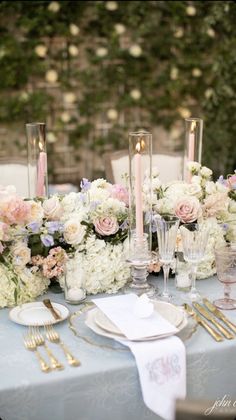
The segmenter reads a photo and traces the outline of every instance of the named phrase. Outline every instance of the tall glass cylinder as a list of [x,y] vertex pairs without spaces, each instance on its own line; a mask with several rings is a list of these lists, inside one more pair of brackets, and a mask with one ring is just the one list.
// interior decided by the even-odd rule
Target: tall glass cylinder
[[48,187],[47,164],[46,137],[46,123],[26,123],[26,129],[28,148],[28,173],[29,195],[30,198],[33,198],[37,196],[44,197],[48,195]]
[[131,283],[129,287],[139,294],[146,292],[150,294],[153,289],[146,281],[148,275],[147,268],[151,260],[151,240],[152,234],[151,230],[152,214],[152,134],[143,131],[130,133],[129,138],[129,236],[130,242],[129,255],[127,260],[131,265]]
[[193,161],[197,162],[201,164],[202,152],[202,144],[203,124],[203,120],[199,118],[186,118],[185,121],[185,141],[184,164],[184,172],[183,177],[185,181],[190,182],[191,180],[191,175],[188,170],[187,167],[188,162]]

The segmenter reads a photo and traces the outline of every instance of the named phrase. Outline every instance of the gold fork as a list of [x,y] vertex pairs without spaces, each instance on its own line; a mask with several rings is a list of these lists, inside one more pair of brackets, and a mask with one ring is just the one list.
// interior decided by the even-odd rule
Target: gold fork
[[64,353],[69,364],[70,365],[74,367],[76,367],[81,365],[80,361],[75,358],[65,345],[61,340],[59,335],[55,330],[52,325],[45,325],[45,330],[47,339],[52,342],[60,345]]
[[44,346],[45,349],[49,358],[52,369],[62,370],[65,368],[64,367],[58,360],[54,355],[45,342],[44,336],[41,333],[39,327],[35,327],[30,327],[30,333],[33,339],[34,339],[37,346]]
[[34,352],[36,355],[40,364],[40,369],[41,367],[42,372],[46,373],[51,371],[51,369],[40,354],[37,349],[37,346],[33,338],[28,334],[23,337],[24,344],[26,348],[27,349]]

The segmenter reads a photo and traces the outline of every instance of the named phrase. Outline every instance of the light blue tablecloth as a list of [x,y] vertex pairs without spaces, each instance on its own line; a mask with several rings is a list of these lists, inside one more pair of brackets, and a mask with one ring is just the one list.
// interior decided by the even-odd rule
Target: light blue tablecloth
[[[47,374],[41,373],[35,355],[24,348],[22,337],[26,331],[25,327],[12,323],[8,317],[8,309],[0,310],[0,419],[5,420],[47,420],[51,419],[64,420],[157,420],[158,416],[151,412],[143,403],[137,370],[133,355],[127,350],[122,351],[105,349],[87,343],[73,334],[66,321],[56,327],[64,342],[69,345],[70,349],[81,361],[82,365],[78,368],[66,367],[64,371],[58,371]],[[217,343],[199,326],[197,332],[185,343],[187,351],[187,381],[188,397],[214,400],[227,394],[232,400],[236,401],[236,340],[225,340],[221,343]],[[221,286],[215,277],[205,280],[198,281],[198,287],[203,294],[211,299],[222,295],[223,291]],[[81,322],[80,326],[82,335],[88,336],[94,340],[94,334]],[[61,361],[65,362],[61,349],[55,344],[49,345]],[[54,301],[64,303],[63,294],[55,294],[49,293],[48,296]],[[236,322],[236,311],[228,311],[227,315]],[[109,343],[113,346],[114,341],[99,337],[100,342]],[[77,310],[78,306],[69,306],[72,313]],[[171,287],[174,291],[174,280],[170,280]],[[161,286],[161,279],[153,281]],[[181,294],[177,293],[180,301]]]

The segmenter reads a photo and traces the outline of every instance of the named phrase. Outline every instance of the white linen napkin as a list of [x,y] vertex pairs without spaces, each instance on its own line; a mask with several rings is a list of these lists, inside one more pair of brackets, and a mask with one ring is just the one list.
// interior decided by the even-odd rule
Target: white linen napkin
[[133,342],[127,340],[123,341],[117,340],[130,348],[135,357],[139,375],[143,397],[144,401],[148,408],[166,420],[174,420],[175,414],[175,400],[178,398],[183,399],[186,395],[186,353],[184,344],[178,337],[174,336],[153,341]]
[[121,295],[104,298],[93,299],[93,301],[98,308],[103,311],[106,316],[114,323],[129,340],[138,340],[138,339],[151,337],[157,335],[170,335],[176,333],[178,330],[162,316],[155,311],[149,313],[151,314],[144,318],[137,315],[137,308],[138,296],[134,294],[127,294],[125,295]]
[[142,341],[138,342],[130,341],[152,336],[166,334],[173,334],[178,331],[176,328],[155,311],[145,318],[140,318],[137,314],[137,307],[138,297],[133,294],[103,298],[93,299],[93,301],[105,314],[122,332],[128,339],[123,340],[115,336],[113,338],[124,345],[129,347],[135,357],[139,375],[144,402],[151,410],[166,420],[174,420],[174,415],[175,399],[186,397],[186,355],[184,343],[178,337],[174,336],[159,339],[151,341]]

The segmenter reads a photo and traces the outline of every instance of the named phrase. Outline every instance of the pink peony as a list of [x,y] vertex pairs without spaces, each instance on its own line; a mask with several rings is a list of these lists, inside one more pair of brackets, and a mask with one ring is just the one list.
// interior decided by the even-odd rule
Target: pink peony
[[101,217],[97,219],[96,219],[94,223],[95,229],[96,232],[103,236],[108,236],[114,234],[119,230],[119,226],[116,218],[114,217]]
[[200,203],[196,197],[192,197],[186,196],[177,201],[175,208],[175,215],[184,223],[191,223],[195,221],[200,215],[201,211]]
[[129,202],[129,197],[127,189],[121,185],[117,184],[113,184],[111,188],[111,197],[123,202],[128,206]]
[[0,219],[4,222],[10,224],[22,224],[26,222],[28,218],[30,210],[30,206],[28,202],[25,202],[22,198],[15,196],[10,196],[0,201]]

